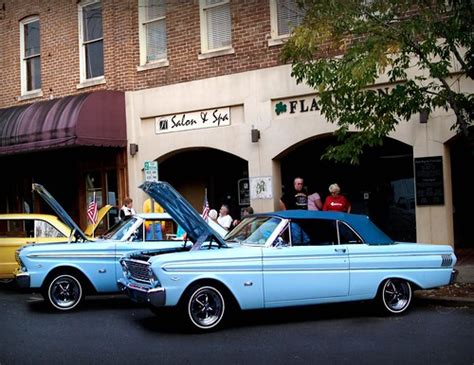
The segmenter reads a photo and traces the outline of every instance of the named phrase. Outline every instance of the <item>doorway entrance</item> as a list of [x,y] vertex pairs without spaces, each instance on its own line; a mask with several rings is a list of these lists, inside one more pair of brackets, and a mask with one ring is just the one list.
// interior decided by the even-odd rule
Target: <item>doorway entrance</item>
[[180,150],[159,160],[159,179],[168,182],[186,198],[200,214],[202,210],[206,191],[210,208],[218,210],[223,203],[229,205],[230,215],[234,218],[239,218],[241,209],[250,203],[241,197],[246,193],[239,190],[242,181],[248,178],[248,162],[232,154],[211,148]]
[[299,176],[303,177],[308,193],[318,192],[323,200],[329,195],[328,188],[331,183],[338,183],[343,193],[350,201],[352,205],[352,213],[368,215],[382,230],[395,240],[416,242],[415,202],[413,162],[413,150],[411,146],[389,138],[384,139],[383,146],[368,148],[363,155],[359,165],[343,164],[325,160],[321,160],[321,156],[329,145],[337,142],[333,136],[323,136],[306,140],[286,151],[279,157],[281,165],[282,182],[283,188],[292,188],[294,177]]

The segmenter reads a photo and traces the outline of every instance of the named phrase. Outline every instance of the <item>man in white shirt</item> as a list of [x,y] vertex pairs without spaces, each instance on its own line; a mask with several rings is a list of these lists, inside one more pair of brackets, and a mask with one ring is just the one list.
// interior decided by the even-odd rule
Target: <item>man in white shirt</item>
[[223,227],[228,230],[230,229],[233,220],[231,216],[227,213],[229,213],[229,208],[226,204],[222,204],[222,205],[219,212],[219,217],[217,218],[217,222]]

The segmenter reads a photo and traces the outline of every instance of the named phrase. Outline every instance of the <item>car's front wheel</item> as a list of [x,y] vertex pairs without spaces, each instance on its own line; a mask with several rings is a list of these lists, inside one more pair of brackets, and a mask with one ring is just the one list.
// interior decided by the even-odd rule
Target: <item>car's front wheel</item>
[[411,302],[412,296],[412,291],[410,283],[405,280],[401,279],[387,279],[382,285],[379,296],[380,301],[384,310],[389,313],[395,314],[399,314],[407,310]]
[[50,306],[57,310],[66,311],[74,309],[82,300],[84,296],[84,289],[80,279],[77,275],[69,273],[62,273],[53,276],[48,282],[46,287],[45,298]]
[[185,313],[186,322],[193,329],[202,332],[209,331],[217,328],[223,321],[226,311],[226,303],[225,294],[216,285],[195,285],[188,290],[184,298],[182,309]]

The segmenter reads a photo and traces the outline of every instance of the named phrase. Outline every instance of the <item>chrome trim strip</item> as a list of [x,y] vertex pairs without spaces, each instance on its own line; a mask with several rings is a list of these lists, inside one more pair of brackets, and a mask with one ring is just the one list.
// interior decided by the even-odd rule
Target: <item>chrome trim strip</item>
[[31,258],[73,258],[77,257],[78,258],[118,258],[122,257],[122,255],[112,254],[90,254],[68,253],[49,253],[51,254],[45,253],[38,254],[30,253],[32,254],[27,254],[26,257]]

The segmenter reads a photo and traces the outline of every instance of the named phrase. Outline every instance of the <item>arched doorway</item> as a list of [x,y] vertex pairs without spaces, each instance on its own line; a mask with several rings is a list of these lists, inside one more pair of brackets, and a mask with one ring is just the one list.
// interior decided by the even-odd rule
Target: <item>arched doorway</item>
[[316,192],[320,194],[323,201],[328,194],[328,186],[336,181],[341,187],[342,191],[349,199],[352,205],[352,213],[367,214],[383,230],[395,240],[416,242],[415,206],[413,160],[413,150],[411,146],[389,138],[385,138],[383,146],[368,148],[363,155],[359,165],[339,164],[325,160],[320,160],[328,145],[336,143],[334,136],[321,136],[306,140],[286,151],[280,155],[281,171],[283,188],[291,187],[295,176],[303,177],[309,193]]
[[199,149],[189,149],[176,151],[159,159],[159,179],[171,183],[193,206],[198,212],[202,211],[206,188],[210,208],[219,211],[220,205],[224,203],[229,205],[232,218],[239,218],[241,209],[250,203],[242,197],[244,192],[239,191],[239,183],[244,179],[248,179],[248,162],[232,154],[211,148],[201,148]]
[[464,136],[460,134],[453,138],[448,144],[450,148],[452,189],[453,205],[454,247],[460,249],[474,248],[474,233],[471,227],[472,221],[472,208],[474,205],[474,196],[471,191],[474,184],[474,177],[472,173],[468,173],[474,166],[474,144],[469,142]]

